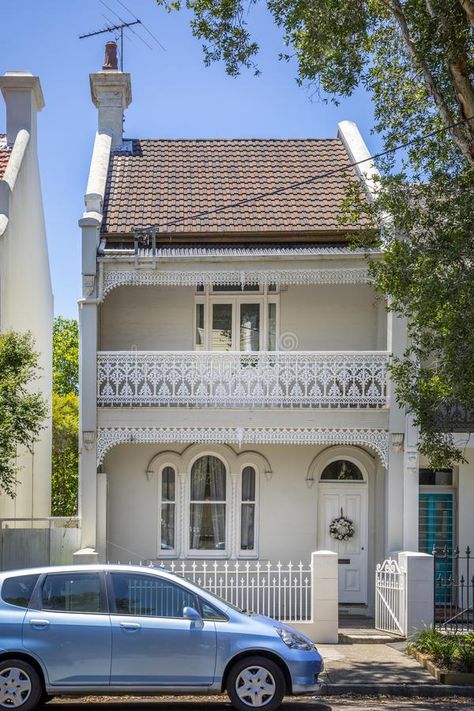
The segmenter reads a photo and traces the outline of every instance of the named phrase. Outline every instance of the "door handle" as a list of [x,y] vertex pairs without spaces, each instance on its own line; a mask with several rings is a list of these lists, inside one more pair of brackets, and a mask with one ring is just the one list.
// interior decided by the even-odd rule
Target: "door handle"
[[120,622],[120,627],[126,630],[133,631],[139,630],[142,626],[138,623],[130,622]]
[[33,627],[42,628],[46,628],[48,627],[50,623],[48,620],[44,619],[31,619],[29,624]]

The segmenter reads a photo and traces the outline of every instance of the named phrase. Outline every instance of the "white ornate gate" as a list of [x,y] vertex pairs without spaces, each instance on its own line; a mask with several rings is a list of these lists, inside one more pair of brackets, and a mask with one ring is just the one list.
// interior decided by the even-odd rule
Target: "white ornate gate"
[[375,593],[375,627],[380,630],[404,637],[407,635],[407,608],[406,585],[406,572],[400,568],[396,560],[386,559],[383,563],[376,566]]

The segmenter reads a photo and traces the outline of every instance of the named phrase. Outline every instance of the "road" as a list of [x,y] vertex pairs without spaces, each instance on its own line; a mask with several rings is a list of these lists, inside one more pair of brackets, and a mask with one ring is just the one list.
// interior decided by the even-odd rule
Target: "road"
[[[381,711],[385,709],[392,711],[471,711],[474,707],[474,699],[467,698],[445,699],[438,698],[428,699],[416,699],[376,698],[369,699],[355,698],[351,699],[334,697],[322,699],[304,697],[283,703],[280,711]],[[81,699],[55,699],[48,704],[37,709],[54,711],[54,707],[61,706],[60,711],[93,711],[99,706],[104,706],[103,711],[210,711],[231,711],[232,707],[225,697],[212,697],[204,701],[197,698],[190,700],[162,698],[127,698],[88,697]]]

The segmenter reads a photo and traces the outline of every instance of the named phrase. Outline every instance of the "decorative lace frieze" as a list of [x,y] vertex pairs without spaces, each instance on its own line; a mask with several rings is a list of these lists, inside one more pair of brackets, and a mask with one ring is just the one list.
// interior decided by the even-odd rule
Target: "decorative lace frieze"
[[370,283],[369,270],[363,266],[358,268],[298,269],[267,269],[236,271],[226,270],[217,271],[197,270],[190,271],[182,270],[177,271],[161,270],[106,270],[104,274],[104,296],[115,288],[123,286],[189,286],[194,287],[201,284],[206,285],[231,285],[242,286],[248,284],[256,284],[263,285],[274,284],[278,286],[287,285],[302,285],[325,284],[335,285],[363,283]]
[[100,465],[109,449],[121,444],[153,444],[172,443],[235,444],[239,446],[247,444],[323,445],[352,445],[369,447],[377,453],[386,468],[388,460],[388,431],[380,429],[323,429],[301,428],[278,428],[212,427],[208,428],[192,427],[161,427],[139,428],[129,427],[125,428],[99,428],[97,438],[97,460]]
[[99,406],[149,406],[238,407],[324,407],[339,408],[383,407],[386,403],[386,374],[388,355],[384,352],[343,352],[339,353],[290,351],[240,353],[236,352],[129,352],[119,351],[98,353],[97,390],[97,402]]

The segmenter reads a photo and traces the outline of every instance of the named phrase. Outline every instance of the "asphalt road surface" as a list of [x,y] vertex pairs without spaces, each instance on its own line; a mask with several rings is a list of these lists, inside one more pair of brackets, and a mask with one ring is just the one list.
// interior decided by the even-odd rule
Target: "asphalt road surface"
[[[300,697],[283,703],[280,711],[360,711],[376,711],[380,710],[403,711],[474,711],[474,699],[464,698],[443,699],[439,698],[427,699],[399,699],[386,697],[372,698],[322,698]],[[126,697],[109,698],[105,697],[85,697],[80,699],[57,698],[37,709],[54,711],[54,707],[61,706],[60,711],[92,711],[100,706],[106,711],[209,711],[231,711],[232,708],[226,697],[195,698],[191,700],[177,697],[171,699],[167,697],[140,698]]]

